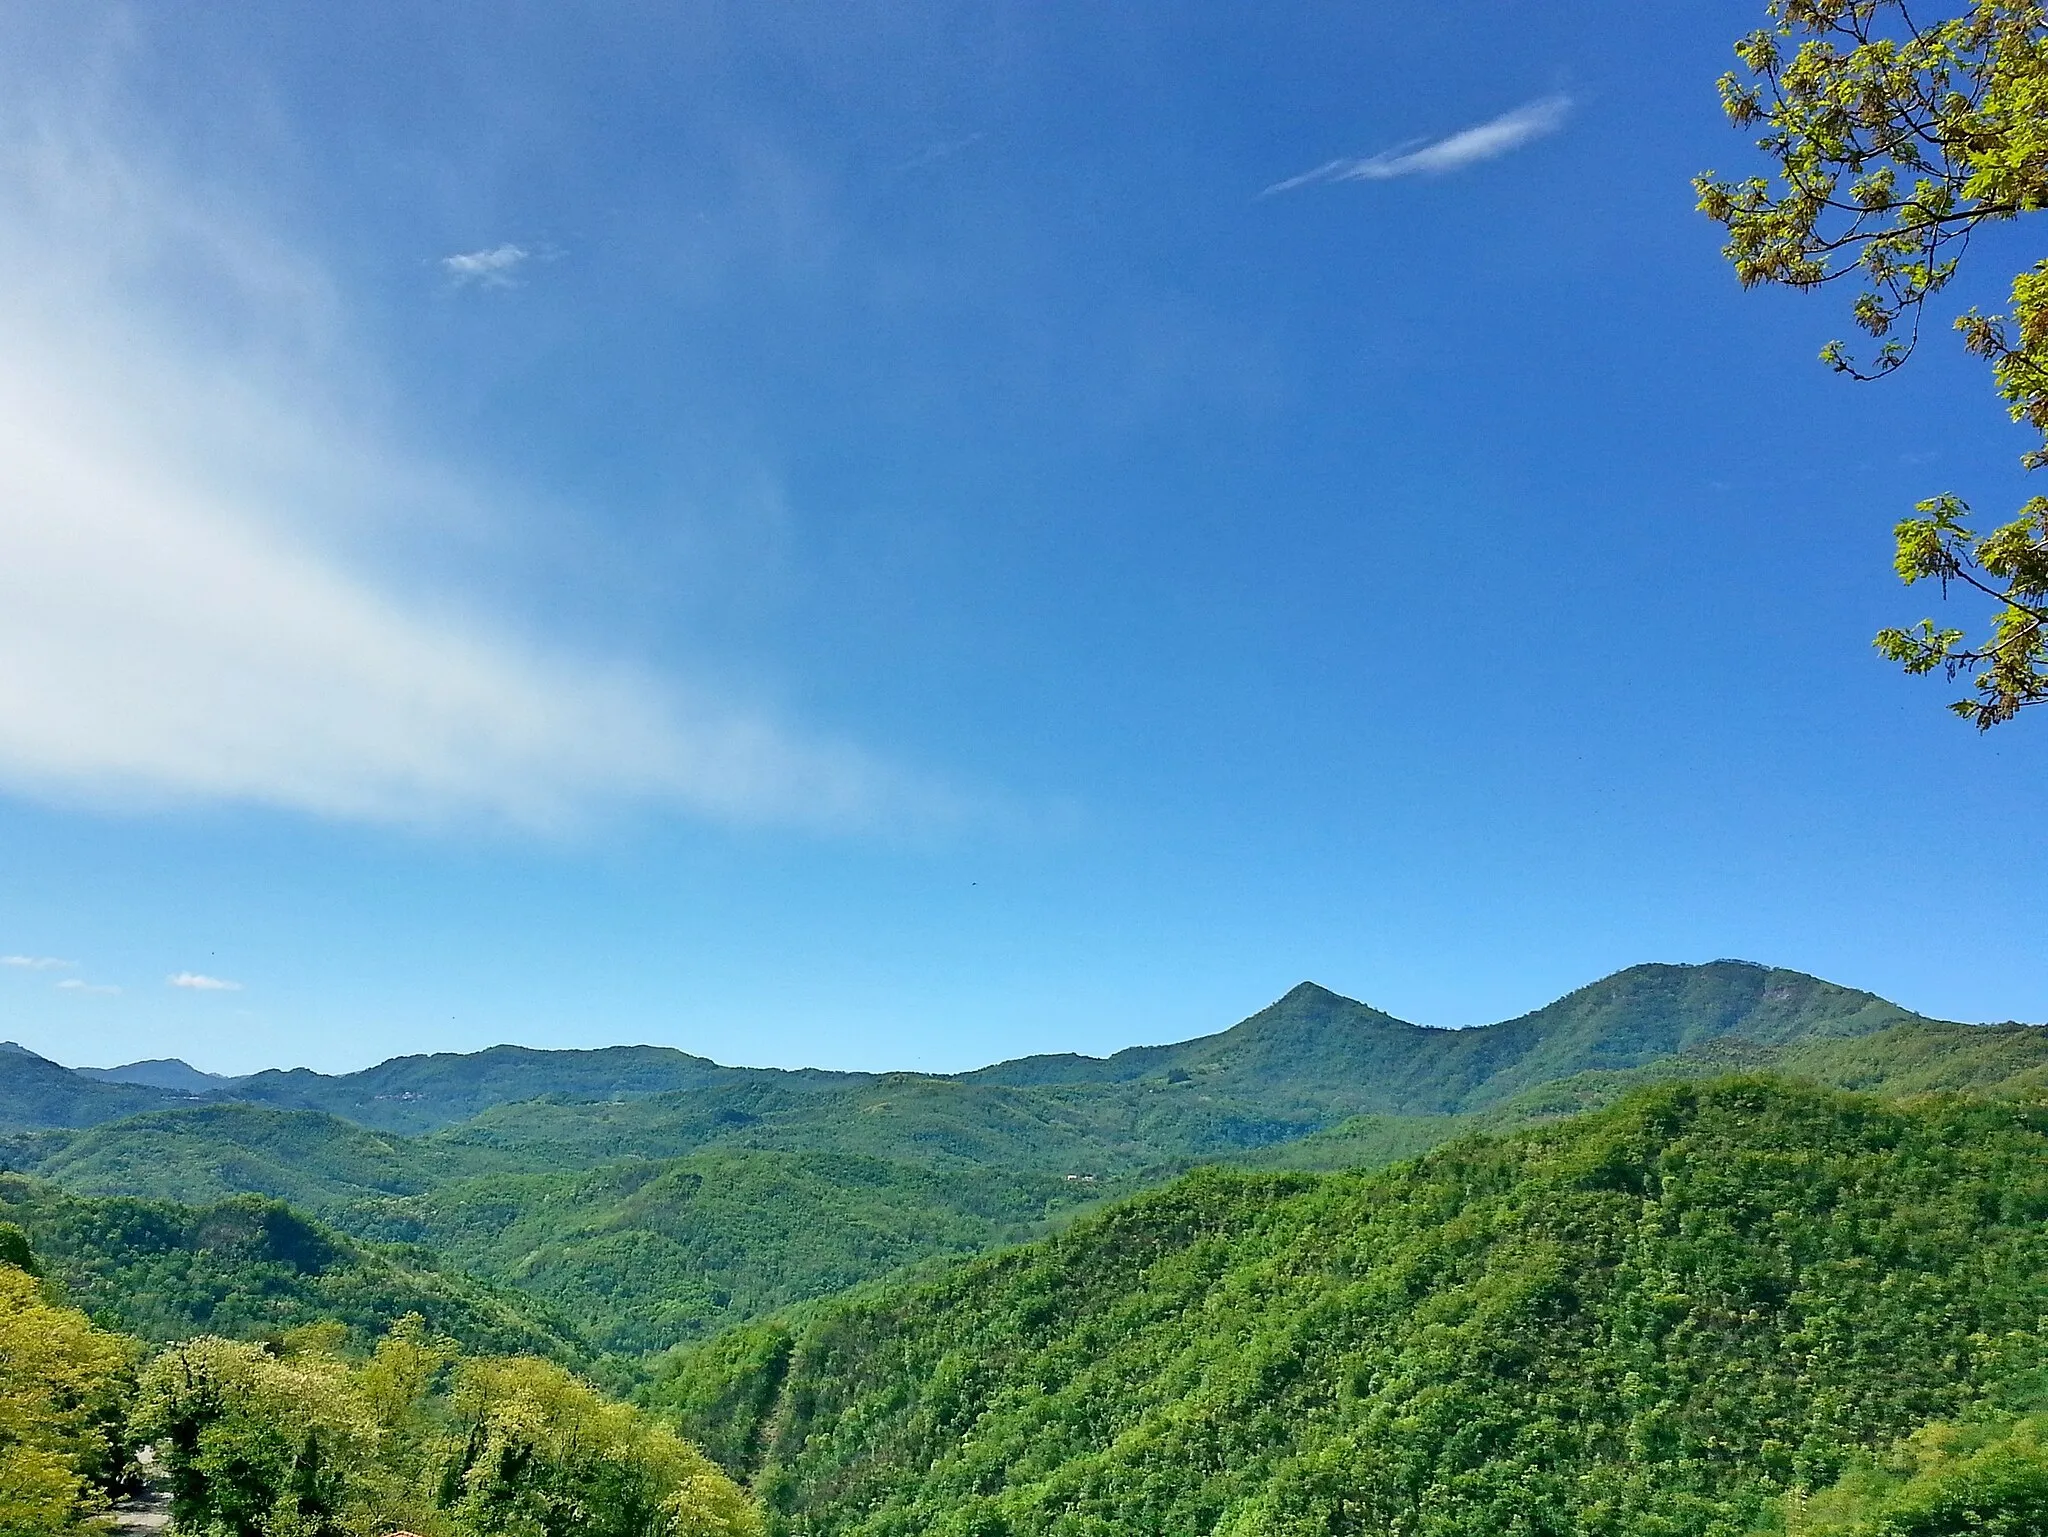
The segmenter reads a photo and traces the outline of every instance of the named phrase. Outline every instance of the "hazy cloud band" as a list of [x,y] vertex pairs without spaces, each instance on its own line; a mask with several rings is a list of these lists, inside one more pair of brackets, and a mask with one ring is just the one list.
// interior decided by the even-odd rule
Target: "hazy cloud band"
[[[421,462],[332,404],[331,378],[364,368],[349,352],[344,309],[321,270],[230,206],[104,139],[110,104],[24,106],[19,92],[0,120],[0,482],[0,791],[132,807],[170,800],[234,801],[383,823],[474,819],[555,828],[621,803],[659,805],[721,820],[845,828],[930,817],[945,798],[856,749],[789,726],[706,685],[603,661],[379,579],[368,529],[439,497],[468,511],[490,506],[489,492]],[[458,259],[474,281],[502,278],[526,253],[506,246]],[[169,269],[198,274],[184,291],[161,292],[147,275]]]

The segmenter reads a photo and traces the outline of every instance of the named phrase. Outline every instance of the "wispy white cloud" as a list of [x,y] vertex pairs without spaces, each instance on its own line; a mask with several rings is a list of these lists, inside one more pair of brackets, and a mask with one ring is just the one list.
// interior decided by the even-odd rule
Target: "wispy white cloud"
[[174,973],[166,978],[166,983],[169,987],[198,991],[216,991],[237,992],[243,990],[239,982],[221,979],[190,971]]
[[1370,157],[1336,159],[1265,188],[1260,196],[1272,196],[1317,183],[1393,179],[1407,176],[1444,174],[1500,157],[1561,129],[1573,105],[1569,97],[1559,94],[1532,101],[1499,116],[1434,141],[1417,140]]
[[[322,270],[226,195],[182,177],[105,135],[119,116],[119,91],[79,104],[13,69],[0,85],[0,439],[0,792],[131,810],[182,802],[235,802],[387,824],[475,821],[554,831],[623,805],[652,805],[733,823],[783,823],[839,830],[950,815],[950,799],[850,746],[796,728],[712,684],[603,660],[559,641],[524,636],[457,600],[446,581],[429,590],[385,576],[384,530],[491,516],[499,496],[481,477],[433,465],[347,401],[384,395],[377,369],[350,345],[346,306]],[[502,249],[475,254],[483,276],[517,265]]]
[[513,275],[516,269],[532,258],[533,252],[510,242],[495,247],[443,257],[439,264],[456,282],[484,286],[511,286],[516,280]]
[[935,143],[903,161],[894,168],[894,174],[900,175],[926,167],[960,154],[985,139],[985,132],[978,131],[960,138]]
[[38,957],[22,955],[0,956],[0,967],[34,970],[76,969],[76,962],[52,957]]
[[119,994],[122,990],[119,986],[110,984],[97,984],[74,978],[68,978],[57,982],[56,987],[61,990],[84,994],[103,995]]

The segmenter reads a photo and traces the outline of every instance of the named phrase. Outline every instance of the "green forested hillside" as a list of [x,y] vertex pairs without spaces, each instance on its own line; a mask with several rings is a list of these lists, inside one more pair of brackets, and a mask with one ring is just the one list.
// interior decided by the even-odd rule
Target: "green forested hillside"
[[[1376,1167],[1470,1130],[1508,1127],[1605,1104],[1647,1080],[1768,1066],[1850,1086],[1977,1086],[2024,1070],[2044,1033],[1933,1025],[1872,997],[1795,974],[1725,963],[1634,967],[1516,1022],[1464,1031],[1421,1029],[1307,984],[1223,1034],[1104,1059],[1036,1058],[960,1077],[754,1072],[655,1047],[547,1054],[508,1047],[476,1055],[404,1058],[347,1078],[258,1074],[256,1092],[330,1104],[346,1113],[224,1102],[0,1139],[0,1163],[93,1195],[130,1195],[205,1204],[248,1192],[287,1201],[361,1238],[426,1243],[465,1270],[570,1312],[603,1349],[647,1351],[910,1264],[1009,1242],[1078,1207],[1148,1187],[1206,1160],[1301,1168]],[[1586,1070],[1509,1093],[1505,1089],[1561,1065]],[[363,1125],[363,1119],[440,1128],[417,1136]],[[502,1104],[545,1083],[553,1093]]]
[[575,1329],[542,1306],[438,1266],[422,1253],[365,1246],[276,1203],[246,1196],[204,1208],[124,1198],[89,1199],[17,1176],[0,1176],[0,1219],[24,1230],[46,1270],[74,1301],[108,1327],[155,1342],[208,1333],[255,1339],[327,1319],[342,1322],[360,1339],[372,1338],[407,1314],[418,1313],[439,1331],[483,1352],[534,1352],[563,1360],[581,1360],[589,1353]]
[[1022,1089],[912,1074],[890,1074],[860,1085],[800,1095],[760,1087],[685,1092],[599,1106],[555,1099],[498,1107],[435,1137],[446,1146],[531,1165],[545,1158],[589,1163],[628,1157],[666,1157],[711,1147],[846,1153],[914,1162],[1027,1169],[1051,1175],[1125,1176],[1170,1162],[1207,1158],[1304,1134],[1340,1116],[1359,1096],[1346,1084],[1286,1092],[1283,1103],[1222,1092],[1186,1079]]
[[[596,1390],[555,1361],[475,1355],[410,1314],[369,1340],[326,1318],[254,1342],[202,1335],[159,1349],[94,1324],[51,1281],[21,1231],[0,1226],[0,1531],[11,1537],[82,1537],[90,1532],[171,1530],[210,1537],[358,1537],[399,1530],[434,1537],[760,1537],[758,1505],[668,1427]],[[156,1486],[156,1508],[129,1502]]]
[[945,1168],[838,1153],[723,1149],[663,1160],[629,1159],[585,1169],[576,1149],[541,1141],[505,1148],[438,1138],[410,1139],[375,1133],[322,1113],[223,1106],[138,1117],[112,1126],[18,1137],[4,1147],[14,1163],[83,1196],[131,1195],[210,1204],[247,1191],[289,1202],[359,1238],[430,1246],[458,1268],[538,1298],[577,1320],[582,1333],[601,1348],[630,1353],[660,1349],[747,1317],[933,1257],[971,1253],[1030,1235],[1046,1216],[1100,1196],[1098,1184],[974,1164]]
[[132,1062],[109,1068],[79,1067],[72,1070],[82,1076],[104,1082],[138,1084],[194,1095],[210,1094],[232,1087],[238,1080],[230,1076],[204,1072],[177,1058],[156,1058]]
[[[1485,1109],[1539,1084],[1574,1074],[1630,1069],[1709,1044],[1851,1041],[1888,1028],[1929,1023],[1876,997],[1797,974],[1735,961],[1705,966],[1636,966],[1513,1022],[1457,1031],[1413,1026],[1308,983],[1222,1034],[1172,1046],[1135,1048],[1110,1058],[1032,1057],[952,1078],[899,1074],[798,1094],[768,1083],[668,1094],[591,1107],[558,1098],[494,1108],[441,1135],[451,1145],[529,1159],[543,1146],[582,1159],[671,1156],[709,1145],[852,1152],[901,1160],[956,1159],[971,1163],[1123,1178],[1299,1139],[1352,1115],[1448,1115]],[[1405,1129],[1395,1140],[1406,1150],[1416,1145]]]
[[[552,1052],[513,1047],[392,1059],[362,1072],[328,1076],[301,1069],[256,1073],[210,1092],[209,1100],[330,1113],[374,1130],[415,1135],[473,1120],[498,1107],[552,1099],[560,1107],[662,1098],[667,1105],[644,1124],[625,1118],[623,1141],[667,1135],[662,1154],[690,1151],[708,1138],[678,1144],[691,1115],[775,1115],[800,1123],[803,1101],[821,1095],[843,1105],[903,1100],[914,1085],[927,1121],[918,1131],[940,1149],[987,1162],[987,1134],[1018,1144],[1016,1122],[1075,1120],[1086,1145],[1143,1144],[1127,1161],[1139,1166],[1184,1153],[1202,1156],[1296,1136],[1352,1113],[1441,1113],[1478,1108],[1540,1082],[1588,1070],[1632,1067],[1714,1038],[1732,1036],[1763,1043],[1865,1034],[1916,1018],[1879,998],[1793,972],[1724,960],[1701,966],[1646,965],[1629,968],[1519,1019],[1457,1031],[1416,1026],[1308,983],[1228,1031],[1172,1045],[1132,1048],[1102,1060],[1069,1055],[1025,1058],[954,1077],[733,1068],[662,1046]],[[189,1096],[136,1083],[109,1084],[17,1051],[0,1054],[0,1129],[83,1126],[152,1108],[193,1103]],[[900,1157],[896,1149],[855,1145],[843,1127],[832,1149]],[[654,1149],[619,1145],[591,1162]]]
[[1354,1117],[1310,1136],[1238,1156],[1231,1161],[1250,1168],[1321,1170],[1380,1167],[1472,1131],[1499,1132],[1604,1106],[1645,1085],[1674,1080],[1703,1080],[1739,1071],[1768,1073],[1791,1080],[1896,1097],[1951,1090],[1998,1098],[2037,1098],[2048,1091],[2048,1026],[1970,1026],[1918,1020],[1865,1036],[1801,1040],[1773,1046],[1723,1036],[1634,1069],[1587,1072],[1532,1087],[1482,1110],[1450,1115],[1370,1115]]
[[432,1141],[374,1132],[323,1112],[278,1110],[247,1105],[212,1105],[148,1113],[83,1130],[52,1130],[0,1138],[0,1162],[84,1194],[137,1196],[204,1204],[238,1194],[263,1194],[323,1213],[360,1199],[415,1194],[451,1180],[504,1167],[503,1160]]
[[1028,1248],[972,1263],[933,1281],[860,1295],[738,1330],[681,1357],[654,1397],[717,1454],[753,1476],[787,1533],[1248,1533],[1587,1534],[1737,1537],[1774,1518],[1785,1487],[1829,1484],[1859,1452],[2024,1388],[2041,1363],[2048,1295],[2048,1109],[1937,1099],[1910,1106],[1750,1078],[1645,1089],[1607,1110],[1498,1139],[1464,1140],[1379,1174],[1257,1175],[1204,1171]]
[[1046,1217],[1085,1198],[1085,1190],[1063,1180],[987,1169],[946,1170],[844,1154],[720,1151],[661,1162],[625,1163],[573,1174],[501,1175],[459,1182],[424,1196],[363,1206],[344,1214],[355,1232],[428,1244],[458,1265],[544,1299],[602,1348],[628,1354],[657,1350],[803,1299],[819,1297],[918,1261],[969,1254],[1031,1236]]

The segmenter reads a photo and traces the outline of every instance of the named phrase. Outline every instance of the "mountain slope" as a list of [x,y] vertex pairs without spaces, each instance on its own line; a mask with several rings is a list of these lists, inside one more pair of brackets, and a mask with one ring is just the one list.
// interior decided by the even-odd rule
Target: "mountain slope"
[[152,1086],[97,1081],[8,1042],[9,1050],[0,1051],[0,1130],[12,1129],[90,1126],[164,1106],[193,1103],[189,1096]]
[[539,1306],[437,1266],[419,1252],[364,1246],[275,1202],[246,1197],[203,1207],[153,1201],[82,1198],[19,1176],[0,1176],[0,1219],[22,1227],[43,1265],[76,1303],[110,1326],[155,1342],[208,1333],[256,1339],[330,1319],[348,1324],[360,1343],[374,1338],[407,1313],[420,1313],[434,1329],[484,1352],[540,1354],[563,1360],[582,1360],[589,1351],[571,1328]]
[[462,1181],[421,1196],[362,1204],[337,1216],[351,1230],[382,1239],[423,1243],[469,1271],[544,1300],[604,1349],[635,1354],[658,1350],[798,1301],[819,1297],[921,1261],[964,1256],[1029,1237],[1048,1216],[1085,1198],[1086,1192],[1062,1180],[987,1169],[946,1170],[841,1154],[714,1150],[668,1161],[617,1164],[579,1173],[503,1175]]
[[1851,1096],[1734,1080],[1648,1090],[1606,1111],[1499,1140],[1466,1141],[1380,1175],[1248,1176],[1206,1171],[1027,1249],[970,1264],[934,1282],[880,1290],[741,1330],[685,1355],[653,1396],[730,1465],[753,1473],[783,1533],[1261,1533],[1587,1534],[1740,1537],[1789,1482],[1827,1483],[1851,1454],[1962,1408],[2039,1361],[2048,1269],[2048,1111],[1945,1102],[1902,1109]]
[[361,1239],[429,1245],[465,1271],[533,1297],[577,1321],[583,1333],[604,1349],[638,1353],[701,1337],[714,1328],[934,1257],[972,1253],[1028,1236],[1048,1215],[1097,1196],[1095,1185],[977,1165],[934,1166],[828,1152],[717,1149],[670,1160],[629,1159],[592,1167],[544,1142],[511,1151],[435,1138],[407,1139],[376,1133],[323,1113],[228,1105],[140,1116],[111,1126],[19,1136],[0,1145],[0,1157],[74,1193],[213,1203],[244,1192],[282,1199]]
[[375,1132],[323,1112],[282,1110],[238,1104],[209,1104],[193,1108],[151,1112],[85,1129],[44,1131],[0,1139],[0,1166],[29,1173],[85,1195],[124,1195],[204,1204],[239,1194],[259,1194],[322,1213],[370,1197],[415,1195],[440,1183],[513,1166],[489,1153]]
[[890,1074],[848,1087],[796,1094],[769,1084],[689,1091],[597,1106],[553,1099],[498,1107],[435,1136],[436,1143],[529,1163],[592,1163],[625,1157],[666,1157],[713,1147],[850,1153],[895,1160],[1115,1178],[1303,1135],[1347,1112],[1355,1098],[1346,1085],[1260,1096],[1219,1092],[1193,1080],[1047,1086],[1029,1089],[913,1074]]
[[76,1073],[27,1052],[0,1053],[0,1130],[86,1126],[149,1109],[190,1103],[195,1078],[209,1100],[325,1112],[378,1131],[420,1134],[472,1120],[496,1107],[551,1099],[563,1104],[598,1104],[673,1095],[764,1096],[787,1105],[813,1094],[846,1096],[912,1082],[1031,1094],[1063,1090],[1069,1102],[1122,1107],[1106,1114],[1134,1124],[1160,1108],[1141,1099],[1137,1085],[1193,1086],[1179,1098],[1214,1104],[1204,1115],[1232,1126],[1124,1160],[1141,1164],[1161,1157],[1199,1155],[1296,1136],[1353,1113],[1447,1113],[1481,1107],[1536,1083],[1588,1070],[1628,1068],[1716,1037],[1731,1036],[1763,1043],[1864,1034],[1918,1018],[1876,997],[1795,973],[1727,960],[1702,966],[1638,965],[1518,1019],[1459,1031],[1416,1026],[1307,982],[1228,1031],[1172,1045],[1132,1048],[1101,1060],[1070,1055],[1023,1058],[954,1077],[733,1068],[666,1047],[634,1046],[557,1052],[515,1047],[395,1058],[358,1073],[331,1076],[294,1068],[214,1084],[170,1060]]
[[1477,1111],[1456,1114],[1356,1116],[1302,1138],[1236,1156],[1230,1161],[1247,1168],[1323,1171],[1384,1166],[1471,1132],[1497,1132],[1602,1107],[1645,1085],[1676,1080],[1704,1080],[1736,1072],[1766,1072],[1786,1080],[1897,1098],[1936,1092],[1963,1092],[1986,1097],[2040,1101],[2048,1097],[2048,1027],[2013,1024],[1976,1026],[1918,1020],[1864,1036],[1795,1040],[1775,1046],[1725,1036],[1636,1068],[1586,1072],[1535,1086]]
[[1168,1046],[1131,1048],[1103,1060],[1072,1056],[1024,1058],[961,1075],[968,1082],[1036,1086],[1126,1082],[1183,1075],[1219,1092],[1290,1095],[1300,1103],[1318,1102],[1337,1089],[1362,1113],[1441,1114],[1476,1108],[1537,1083],[1591,1070],[1632,1067],[1715,1038],[1732,1037],[1770,1044],[1817,1037],[1855,1037],[1920,1018],[1869,993],[1737,960],[1701,965],[1639,965],[1614,974],[1527,1015],[1497,1024],[1456,1029],[1417,1026],[1307,982],[1226,1032]]

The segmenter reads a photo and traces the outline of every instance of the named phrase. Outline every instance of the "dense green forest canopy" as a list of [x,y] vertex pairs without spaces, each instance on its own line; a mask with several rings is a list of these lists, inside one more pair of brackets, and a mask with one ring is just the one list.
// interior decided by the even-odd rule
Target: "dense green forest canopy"
[[305,1331],[272,1350],[207,1336],[165,1349],[141,1373],[126,1428],[133,1439],[154,1446],[179,1530],[217,1537],[364,1537],[399,1529],[429,1537],[756,1537],[762,1524],[752,1502],[697,1451],[650,1417],[605,1398],[555,1364],[532,1358],[473,1358],[409,1318],[400,1320],[365,1361],[347,1359],[317,1330]]
[[1909,1107],[1751,1078],[1643,1090],[1611,1109],[1498,1139],[1465,1140],[1380,1175],[1197,1175],[1037,1244],[923,1283],[875,1292],[736,1331],[680,1357],[653,1397],[729,1466],[755,1476],[776,1529],[793,1533],[1302,1532],[1740,1534],[1781,1517],[1787,1489],[1822,1487],[1929,1420],[2001,1413],[2038,1388],[2048,1268],[2048,1109],[1937,1098]]

